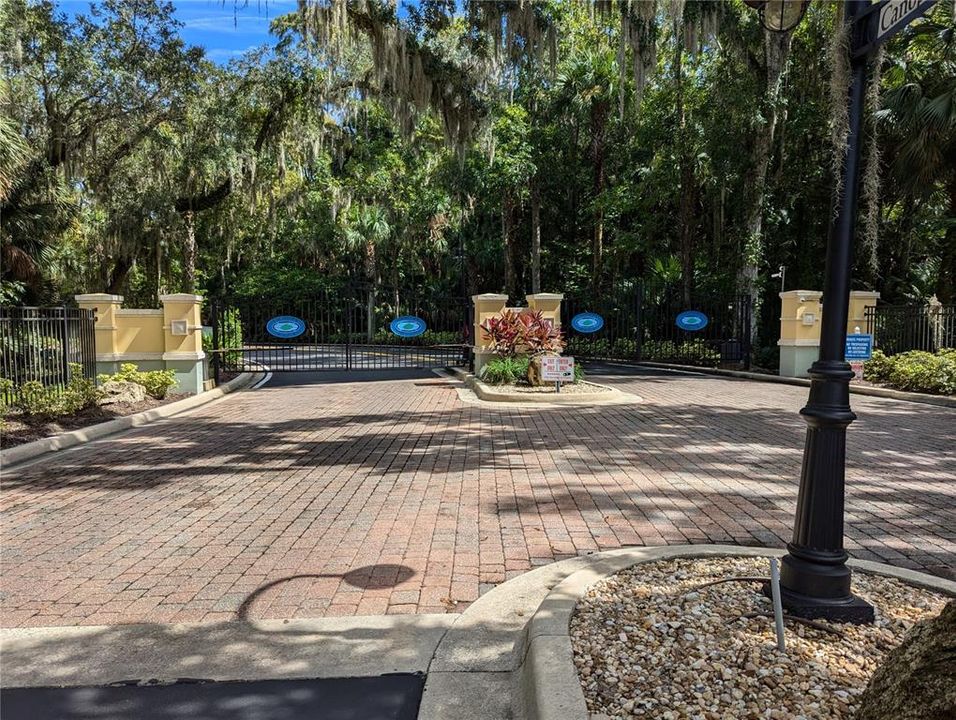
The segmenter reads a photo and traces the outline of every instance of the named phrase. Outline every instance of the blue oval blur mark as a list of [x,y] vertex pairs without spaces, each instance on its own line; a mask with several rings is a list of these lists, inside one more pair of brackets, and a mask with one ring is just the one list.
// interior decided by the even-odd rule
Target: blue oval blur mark
[[266,324],[266,329],[269,334],[278,338],[287,339],[299,336],[305,331],[306,326],[304,321],[294,316],[278,316],[269,320]]
[[596,313],[587,312],[577,314],[572,318],[571,323],[572,328],[577,331],[583,333],[593,333],[602,329],[604,325],[604,321],[602,317]]
[[424,333],[427,328],[426,322],[415,316],[401,316],[392,320],[390,324],[390,329],[392,333],[400,337],[409,338],[418,336]]
[[676,325],[680,328],[687,331],[697,331],[701,330],[708,325],[709,321],[708,317],[702,312],[694,310],[689,310],[679,314],[676,319]]

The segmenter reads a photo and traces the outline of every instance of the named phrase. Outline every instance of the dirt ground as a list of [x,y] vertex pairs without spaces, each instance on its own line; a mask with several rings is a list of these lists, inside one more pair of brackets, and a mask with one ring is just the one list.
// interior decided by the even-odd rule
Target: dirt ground
[[182,394],[171,394],[160,400],[148,396],[144,401],[135,403],[117,403],[106,406],[95,406],[85,409],[74,415],[59,417],[50,421],[40,421],[28,418],[16,411],[12,411],[4,417],[0,437],[0,448],[12,447],[55,435],[67,431],[74,430],[154,408],[187,397]]

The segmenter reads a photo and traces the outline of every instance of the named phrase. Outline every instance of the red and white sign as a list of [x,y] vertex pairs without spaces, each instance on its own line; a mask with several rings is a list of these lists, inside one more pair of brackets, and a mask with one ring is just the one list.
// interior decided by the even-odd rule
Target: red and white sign
[[547,381],[565,382],[574,380],[574,357],[552,356],[543,356],[540,358],[542,373],[542,380]]
[[863,380],[863,376],[864,362],[855,362],[851,361],[850,364],[851,369],[854,373],[854,377],[853,380],[858,381]]

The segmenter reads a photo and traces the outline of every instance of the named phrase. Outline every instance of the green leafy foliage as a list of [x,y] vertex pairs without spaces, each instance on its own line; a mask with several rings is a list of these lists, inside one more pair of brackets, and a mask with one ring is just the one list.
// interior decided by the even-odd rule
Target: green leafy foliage
[[871,359],[864,364],[864,379],[903,390],[944,395],[956,394],[956,349],[948,348],[935,353],[920,351],[910,351],[891,356],[887,356],[879,350],[875,350]]
[[[44,421],[63,416],[72,415],[94,405],[100,396],[95,382],[83,376],[83,367],[72,362],[69,366],[70,378],[66,386],[46,386],[38,381],[29,381],[20,386],[16,406],[27,416],[32,419]],[[14,389],[11,382],[9,388]]]
[[120,371],[112,375],[102,375],[98,378],[101,383],[111,381],[126,381],[136,383],[144,387],[150,396],[157,399],[163,399],[169,390],[177,384],[173,370],[162,370],[140,371],[134,363],[123,363],[120,367]]
[[525,381],[528,371],[530,358],[526,356],[505,356],[494,358],[488,361],[482,369],[480,376],[483,381],[493,385],[503,385],[514,384]]

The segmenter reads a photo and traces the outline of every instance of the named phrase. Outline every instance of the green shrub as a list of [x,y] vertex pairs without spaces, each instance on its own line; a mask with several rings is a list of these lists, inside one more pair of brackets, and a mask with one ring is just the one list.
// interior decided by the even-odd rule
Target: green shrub
[[148,394],[157,399],[163,399],[169,390],[177,384],[173,370],[140,371],[134,363],[123,363],[120,367],[120,371],[113,375],[102,375],[98,378],[101,383],[111,381],[126,381],[136,383],[143,386]]
[[95,404],[100,394],[94,381],[84,376],[81,364],[74,363],[69,365],[70,378],[65,387],[55,386],[45,386],[38,381],[29,381],[20,386],[20,395],[17,404],[24,414],[32,418],[47,420],[66,415],[71,415]]
[[871,359],[864,363],[864,379],[872,382],[881,383],[887,382],[894,363],[891,357],[886,356],[881,350],[874,350]]
[[574,382],[577,382],[583,380],[585,376],[585,371],[582,365],[576,362],[574,366]]
[[491,360],[482,368],[480,376],[483,381],[493,385],[514,384],[526,378],[530,360],[526,355],[516,357],[497,357]]
[[911,351],[888,357],[879,350],[874,351],[872,358],[864,364],[864,378],[870,381],[887,385],[903,390],[948,395],[956,393],[956,350],[947,348],[935,354],[922,351]]

